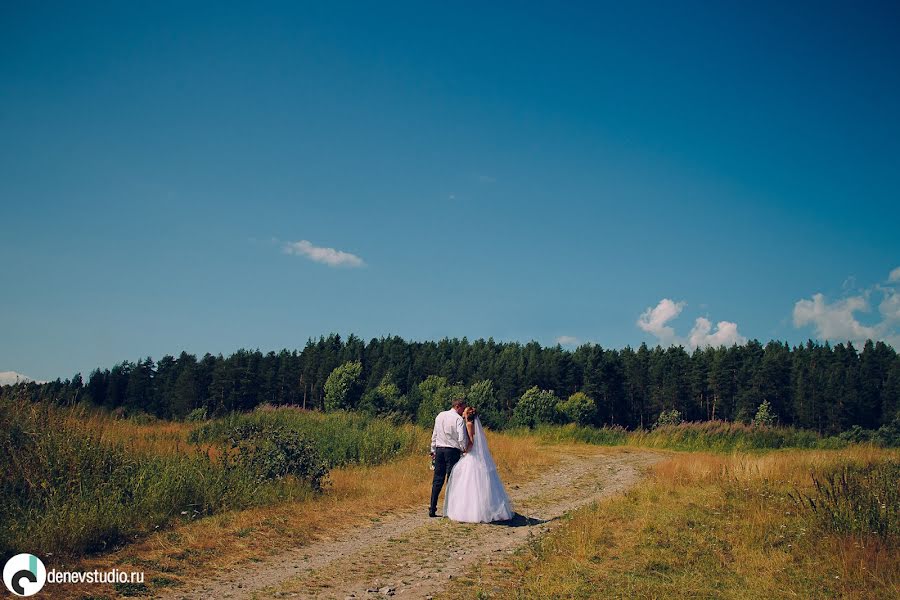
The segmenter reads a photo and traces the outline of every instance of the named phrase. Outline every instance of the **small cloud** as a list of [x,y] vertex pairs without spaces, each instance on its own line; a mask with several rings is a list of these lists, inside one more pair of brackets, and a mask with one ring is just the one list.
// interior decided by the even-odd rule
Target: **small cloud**
[[36,380],[20,373],[13,371],[4,371],[0,373],[0,386],[7,385],[14,385],[18,383],[25,383],[29,382],[42,383],[46,382]]
[[738,345],[744,345],[748,340],[738,332],[737,324],[733,322],[721,321],[717,323],[715,332],[711,332],[711,322],[705,318],[701,317],[696,319],[695,324],[689,335],[688,344],[691,348],[706,347],[710,346],[714,347]]
[[498,180],[496,178],[488,175],[478,175],[477,179],[478,179],[479,182],[484,183],[494,183]]
[[887,280],[892,283],[900,282],[900,265],[891,271]]
[[668,345],[674,342],[675,338],[675,333],[673,328],[666,325],[667,322],[677,317],[682,311],[686,304],[685,302],[675,302],[667,298],[663,298],[655,308],[649,307],[641,314],[637,322],[638,327],[658,338],[661,344]]
[[450,200],[454,200],[456,199],[456,195],[452,193],[448,196],[449,201]]
[[556,343],[560,345],[567,346],[575,346],[580,345],[581,341],[577,337],[565,335],[563,335],[556,338]]
[[364,261],[359,257],[350,253],[326,247],[319,247],[306,240],[302,240],[295,242],[285,242],[282,247],[284,253],[292,255],[304,256],[312,261],[321,263],[331,267],[342,267],[355,268],[365,266]]
[[724,346],[741,345],[747,343],[747,338],[740,334],[736,323],[727,321],[718,321],[714,332],[711,321],[703,317],[697,318],[688,338],[684,339],[676,335],[674,328],[666,324],[680,315],[686,305],[683,301],[676,302],[665,297],[654,307],[648,307],[640,316],[637,322],[638,327],[656,337],[660,345],[683,345],[693,349],[711,346],[715,347]]

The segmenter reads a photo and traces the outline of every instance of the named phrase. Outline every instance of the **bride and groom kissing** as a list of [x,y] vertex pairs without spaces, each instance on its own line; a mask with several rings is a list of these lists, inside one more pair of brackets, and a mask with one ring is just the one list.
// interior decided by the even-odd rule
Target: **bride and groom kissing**
[[434,473],[429,511],[429,517],[437,517],[437,501],[446,477],[448,481],[444,502],[443,515],[455,521],[481,523],[511,520],[514,515],[509,498],[500,479],[476,411],[460,398],[453,402],[451,409],[439,413],[436,418],[431,443],[431,454],[434,466]]

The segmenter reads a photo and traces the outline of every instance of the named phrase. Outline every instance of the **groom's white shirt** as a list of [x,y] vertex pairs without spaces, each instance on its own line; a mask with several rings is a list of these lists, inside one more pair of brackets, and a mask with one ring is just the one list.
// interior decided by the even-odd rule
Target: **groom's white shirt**
[[455,410],[451,409],[442,412],[437,415],[431,441],[431,452],[434,453],[437,447],[444,447],[457,448],[464,452],[466,451],[468,443],[468,436],[464,420]]

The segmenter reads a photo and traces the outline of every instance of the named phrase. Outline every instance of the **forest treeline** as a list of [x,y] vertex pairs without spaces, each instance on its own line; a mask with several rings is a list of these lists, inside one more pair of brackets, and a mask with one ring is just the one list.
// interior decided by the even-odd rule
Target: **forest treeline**
[[892,347],[881,342],[867,342],[860,352],[851,344],[809,343],[793,347],[778,341],[687,351],[681,346],[608,349],[589,344],[570,351],[559,346],[460,339],[418,342],[392,337],[371,340],[333,335],[309,340],[302,350],[271,352],[240,350],[229,356],[207,354],[200,358],[184,352],[155,361],[150,357],[93,371],[85,381],[79,373],[71,379],[0,387],[0,396],[65,403],[87,402],[133,414],[146,413],[162,418],[180,419],[199,411],[210,416],[250,410],[261,404],[298,405],[313,409],[353,409],[425,422],[454,395],[467,394],[494,427],[556,419],[635,428],[652,426],[662,413],[677,410],[686,421],[715,420],[750,421],[765,401],[778,423],[833,434],[858,426],[872,430],[897,419],[900,394],[900,358]]

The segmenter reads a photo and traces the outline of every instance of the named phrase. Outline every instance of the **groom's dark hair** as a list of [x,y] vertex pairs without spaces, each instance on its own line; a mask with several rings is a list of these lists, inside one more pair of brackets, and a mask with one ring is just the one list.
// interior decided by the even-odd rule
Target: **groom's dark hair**
[[453,400],[452,405],[453,408],[457,408],[462,405],[466,405],[466,400],[463,398],[457,398]]

